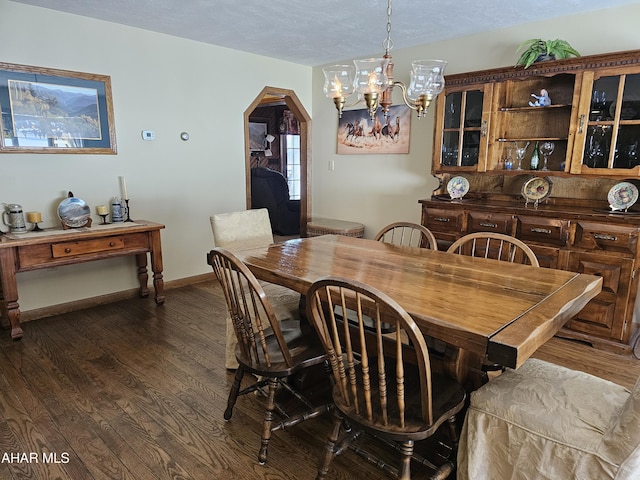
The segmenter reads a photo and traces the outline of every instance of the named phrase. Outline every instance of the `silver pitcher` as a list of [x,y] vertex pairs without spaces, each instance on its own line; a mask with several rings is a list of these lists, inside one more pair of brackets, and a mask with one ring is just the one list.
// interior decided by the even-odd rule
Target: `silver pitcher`
[[4,204],[5,209],[2,215],[2,220],[5,225],[9,227],[10,233],[23,233],[27,232],[22,206],[18,204]]

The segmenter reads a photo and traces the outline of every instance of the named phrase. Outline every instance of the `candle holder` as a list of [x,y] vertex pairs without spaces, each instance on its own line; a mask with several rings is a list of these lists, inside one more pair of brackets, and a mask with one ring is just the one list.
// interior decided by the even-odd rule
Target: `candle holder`
[[126,215],[124,222],[135,222],[131,219],[130,214],[129,203],[129,199],[124,199],[125,205],[125,217]]
[[43,229],[39,227],[38,222],[32,222],[34,223],[34,227],[30,230],[34,232],[43,231]]
[[106,225],[110,223],[106,221],[106,219],[108,215],[108,213],[106,214],[98,214],[102,219],[102,223],[101,221],[100,225]]

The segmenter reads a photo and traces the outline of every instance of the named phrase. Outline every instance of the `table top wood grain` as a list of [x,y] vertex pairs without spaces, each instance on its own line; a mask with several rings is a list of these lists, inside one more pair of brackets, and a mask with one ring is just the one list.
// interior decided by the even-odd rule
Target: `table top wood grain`
[[553,269],[541,268],[418,248],[397,246],[371,240],[332,235],[292,240],[279,244],[236,252],[259,279],[285,286],[304,294],[313,282],[325,276],[337,276],[358,280],[377,288],[391,296],[412,316],[423,333],[508,367],[517,368],[540,346],[550,338],[591,299],[601,291],[603,281],[600,277]]

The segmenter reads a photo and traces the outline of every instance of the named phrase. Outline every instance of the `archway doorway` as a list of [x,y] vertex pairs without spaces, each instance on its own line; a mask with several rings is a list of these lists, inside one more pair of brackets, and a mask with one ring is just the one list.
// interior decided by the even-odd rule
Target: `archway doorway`
[[311,191],[310,164],[310,144],[311,118],[296,95],[292,90],[276,88],[267,86],[259,94],[244,113],[245,161],[246,191],[246,201],[247,209],[251,208],[251,151],[249,127],[251,114],[259,107],[284,105],[293,115],[297,121],[299,127],[300,145],[300,236],[306,236],[306,224],[310,217],[311,207],[310,195]]

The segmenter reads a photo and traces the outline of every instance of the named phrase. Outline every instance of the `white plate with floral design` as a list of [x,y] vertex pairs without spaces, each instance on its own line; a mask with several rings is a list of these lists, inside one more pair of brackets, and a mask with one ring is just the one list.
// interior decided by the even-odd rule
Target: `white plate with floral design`
[[452,199],[460,199],[468,193],[470,186],[469,181],[465,177],[461,176],[455,176],[448,181],[447,187],[447,191]]
[[608,199],[610,207],[613,211],[626,210],[636,203],[639,195],[638,188],[633,184],[629,182],[620,182],[613,186],[608,193]]

